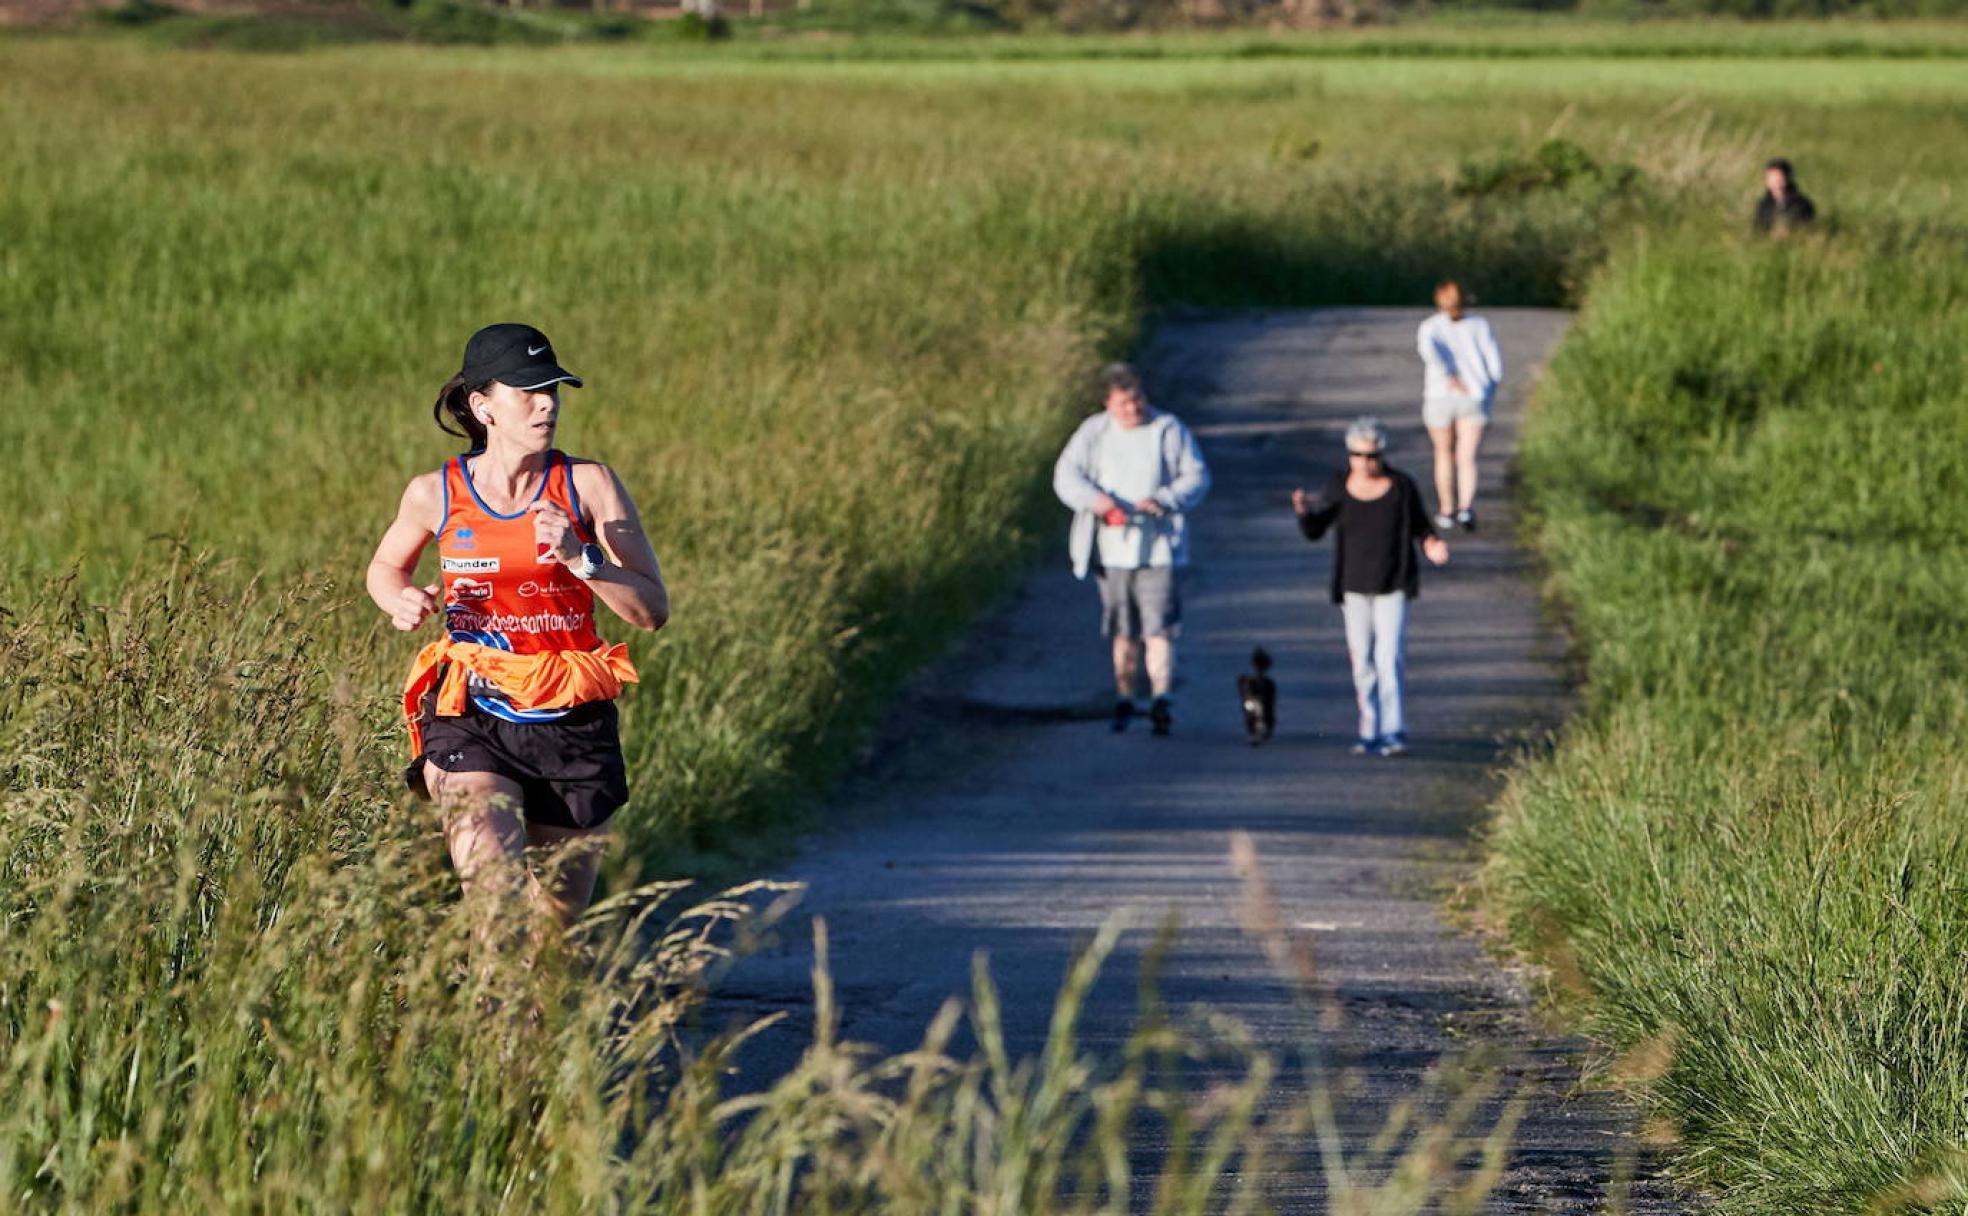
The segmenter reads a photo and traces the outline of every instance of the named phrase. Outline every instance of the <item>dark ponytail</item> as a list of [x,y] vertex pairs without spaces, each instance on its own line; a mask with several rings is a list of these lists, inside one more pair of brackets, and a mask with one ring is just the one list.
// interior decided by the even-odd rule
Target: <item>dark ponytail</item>
[[[474,393],[482,392],[490,386],[490,381],[469,381],[460,373],[448,380],[440,390],[433,407],[433,418],[444,433],[467,439],[473,450],[481,450],[486,446],[487,432],[470,409],[469,398]],[[453,429],[446,421],[447,414],[462,427],[462,431]]]

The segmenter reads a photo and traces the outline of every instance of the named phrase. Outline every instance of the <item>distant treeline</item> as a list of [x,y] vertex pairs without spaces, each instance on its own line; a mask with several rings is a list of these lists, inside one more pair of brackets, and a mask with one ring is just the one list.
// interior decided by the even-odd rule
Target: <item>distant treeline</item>
[[1722,16],[1740,18],[1883,17],[1950,17],[1968,14],[1968,0],[1437,0],[1396,6],[1405,11],[1430,7],[1447,11],[1506,10],[1564,12],[1610,16]]
[[[918,24],[934,10],[933,24],[1092,32],[1106,30],[1256,26],[1322,27],[1364,25],[1443,14],[1495,12],[1543,12],[1619,18],[1716,16],[1755,19],[1854,17],[1951,17],[1968,15],[1968,0],[807,0],[799,8],[817,18],[824,14],[859,25]],[[727,12],[741,12],[756,0],[711,0]],[[768,11],[788,6],[790,0],[762,0]]]
[[[990,4],[963,3],[958,7],[987,10],[1008,25],[1090,29],[1113,29],[1162,26],[1271,25],[1320,25],[1366,23],[1443,12],[1519,11],[1565,13],[1617,18],[1722,16],[1734,18],[1895,17],[1950,17],[1968,15],[1968,0],[999,0]],[[876,7],[893,4],[896,0],[865,0]],[[843,0],[842,6],[852,6],[858,0]]]
[[[730,34],[733,20],[761,20],[764,27],[859,33],[1061,32],[1070,34],[1149,30],[1365,28],[1427,21],[1430,16],[1476,17],[1484,13],[1548,13],[1612,19],[1723,17],[1741,19],[1956,17],[1968,15],[1968,0],[313,0],[305,5],[268,7],[249,0],[118,0],[110,6],[78,0],[41,7],[41,24],[83,14],[109,26],[156,27],[162,41],[259,49],[296,49],[315,44],[386,39],[470,43],[642,38],[685,41]],[[1398,48],[1353,47],[1364,54],[1378,49],[1425,54],[1430,48],[1405,42]],[[1913,47],[1870,48],[1892,54],[1918,53]]]

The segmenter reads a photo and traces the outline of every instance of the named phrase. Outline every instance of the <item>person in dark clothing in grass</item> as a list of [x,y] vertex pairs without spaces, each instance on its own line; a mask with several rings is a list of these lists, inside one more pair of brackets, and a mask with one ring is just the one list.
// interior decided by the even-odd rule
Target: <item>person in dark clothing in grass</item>
[[1757,231],[1780,237],[1809,226],[1816,220],[1816,210],[1812,200],[1797,188],[1790,160],[1778,158],[1769,161],[1764,170],[1765,189],[1756,206],[1753,223]]
[[1419,558],[1441,567],[1449,560],[1449,547],[1436,532],[1414,479],[1384,462],[1388,432],[1377,418],[1361,417],[1346,431],[1347,469],[1335,475],[1317,496],[1295,489],[1291,501],[1304,537],[1315,542],[1332,530],[1336,540],[1330,587],[1331,601],[1342,606],[1350,662],[1359,710],[1359,736],[1351,749],[1355,754],[1397,755],[1406,750],[1402,695],[1407,601],[1419,595]]

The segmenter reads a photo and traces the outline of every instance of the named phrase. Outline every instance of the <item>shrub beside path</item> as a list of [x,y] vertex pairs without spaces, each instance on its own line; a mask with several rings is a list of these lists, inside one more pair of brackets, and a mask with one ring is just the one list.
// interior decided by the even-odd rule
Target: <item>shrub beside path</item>
[[[1528,560],[1514,547],[1502,479],[1530,383],[1570,319],[1556,310],[1490,310],[1511,369],[1486,454],[1480,534],[1454,537],[1452,565],[1426,574],[1410,631],[1411,755],[1391,761],[1347,755],[1354,713],[1338,612],[1325,599],[1328,547],[1299,538],[1286,499],[1294,484],[1314,488],[1334,467],[1345,422],[1373,411],[1394,427],[1394,463],[1430,485],[1413,338],[1422,310],[1348,309],[1196,318],[1162,324],[1145,356],[1156,401],[1195,427],[1216,476],[1213,496],[1198,516],[1173,737],[1113,736],[1094,594],[1065,571],[1063,509],[1055,553],[905,698],[871,772],[842,791],[830,823],[781,873],[810,887],[777,945],[737,965],[712,1009],[720,1020],[790,1009],[789,1022],[750,1046],[745,1072],[765,1078],[791,1064],[809,1024],[810,916],[826,918],[845,1038],[907,1051],[946,996],[967,993],[972,952],[988,951],[1015,1050],[1036,1053],[1071,951],[1118,907],[1138,915],[1090,999],[1082,1039],[1093,1051],[1118,1047],[1134,1022],[1136,963],[1170,909],[1182,926],[1161,987],[1171,1007],[1204,1003],[1242,1019],[1260,1041],[1286,1054],[1296,1025],[1289,991],[1239,924],[1240,884],[1228,857],[1231,833],[1248,831],[1286,922],[1312,940],[1321,982],[1343,1016],[1331,1047],[1350,1078],[1341,1116],[1364,1140],[1436,1060],[1481,1046],[1502,1048],[1532,1097],[1489,1212],[1599,1211],[1610,1179],[1633,1154],[1633,1113],[1606,1094],[1580,1089],[1583,1046],[1540,1030],[1521,982],[1444,919],[1445,893],[1473,869],[1473,838],[1507,747],[1555,727],[1566,707],[1558,641],[1542,622]],[[1280,690],[1280,736],[1258,750],[1243,741],[1233,682],[1256,643],[1273,653]],[[1680,1212],[1660,1182],[1639,1181],[1626,1199],[1631,1212]],[[1318,1184],[1307,1172],[1279,1178],[1281,1210],[1298,1210]]]

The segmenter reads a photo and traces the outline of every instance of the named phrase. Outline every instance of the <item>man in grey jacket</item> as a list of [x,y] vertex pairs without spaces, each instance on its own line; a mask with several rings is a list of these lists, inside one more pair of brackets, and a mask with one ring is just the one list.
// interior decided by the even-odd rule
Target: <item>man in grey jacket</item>
[[1101,602],[1103,634],[1111,638],[1117,700],[1112,729],[1124,732],[1137,709],[1139,675],[1145,663],[1152,701],[1149,711],[1155,735],[1167,735],[1172,724],[1171,693],[1181,613],[1177,572],[1189,562],[1186,514],[1201,504],[1210,486],[1209,472],[1193,435],[1175,416],[1149,406],[1137,370],[1120,362],[1103,369],[1104,410],[1080,424],[1056,462],[1053,485],[1058,498],[1075,513],[1068,540],[1075,578],[1095,574]]

